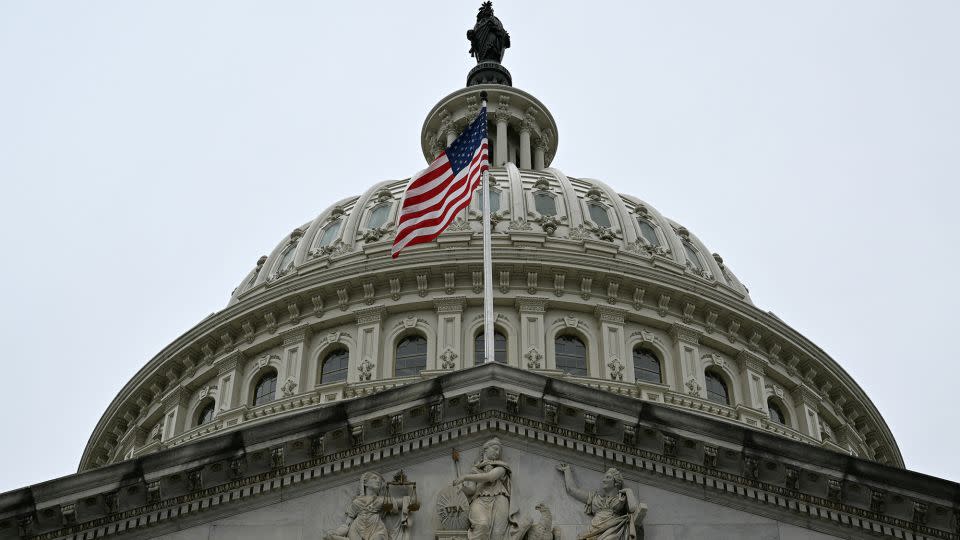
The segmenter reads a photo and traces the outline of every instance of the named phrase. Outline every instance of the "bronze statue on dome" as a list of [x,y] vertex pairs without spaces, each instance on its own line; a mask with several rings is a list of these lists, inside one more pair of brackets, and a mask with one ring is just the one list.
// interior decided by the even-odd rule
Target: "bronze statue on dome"
[[471,43],[470,55],[476,58],[478,63],[485,62],[501,62],[506,48],[510,48],[510,37],[500,21],[494,14],[491,0],[482,4],[477,15],[477,21],[473,29],[467,31],[467,38]]

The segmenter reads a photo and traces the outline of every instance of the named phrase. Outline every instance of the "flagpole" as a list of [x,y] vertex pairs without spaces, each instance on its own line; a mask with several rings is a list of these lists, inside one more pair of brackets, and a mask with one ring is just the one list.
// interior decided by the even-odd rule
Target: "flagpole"
[[[485,170],[482,175],[482,210],[483,232],[483,268],[484,302],[484,363],[489,363],[495,361],[494,340],[493,280],[492,266],[491,224],[490,215],[489,170]],[[482,107],[485,111],[487,104],[487,91],[481,91],[480,96],[482,103]]]

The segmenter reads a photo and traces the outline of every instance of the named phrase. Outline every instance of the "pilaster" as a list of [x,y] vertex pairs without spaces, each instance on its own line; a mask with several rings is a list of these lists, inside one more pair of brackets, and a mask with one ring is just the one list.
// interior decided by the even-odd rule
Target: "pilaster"
[[742,385],[746,390],[746,394],[744,397],[744,404],[751,408],[768,413],[765,401],[765,377],[767,361],[753,352],[747,350],[743,350],[736,356],[743,369],[741,371]]
[[380,349],[382,326],[382,318],[386,307],[382,305],[377,305],[354,311],[357,321],[357,359],[351,355],[349,362],[348,382],[356,382],[379,379],[385,368],[382,364],[382,355]]
[[544,318],[547,305],[547,299],[533,297],[522,297],[516,299],[516,307],[519,313],[520,321],[520,369],[554,369],[555,366],[546,366],[546,354]]
[[240,396],[240,378],[242,374],[242,369],[244,356],[243,353],[237,352],[221,359],[216,365],[218,372],[218,384],[220,400],[217,406],[220,411],[226,411],[235,408],[239,405],[238,401]]
[[163,398],[162,403],[164,412],[163,429],[161,433],[161,442],[165,442],[183,431],[187,414],[187,407],[189,396],[189,392],[182,386],[177,386]]
[[706,398],[705,379],[699,349],[700,332],[692,327],[676,322],[670,329],[674,342],[676,356],[679,360],[680,368],[677,372],[676,386],[684,393],[702,398]]
[[462,312],[467,299],[463,295],[454,297],[443,297],[433,300],[438,319],[437,332],[437,359],[427,359],[436,363],[433,369],[449,370],[463,368],[464,354],[462,343]]
[[598,370],[592,373],[602,373],[603,378],[609,380],[635,382],[633,371],[629,367],[631,363],[627,361],[626,346],[626,339],[624,325],[627,311],[604,305],[600,305],[595,308],[595,314],[600,323],[601,338],[600,343],[600,365]]
[[798,420],[798,427],[801,432],[819,441],[822,437],[819,425],[819,404],[821,400],[820,396],[810,387],[804,384],[800,384],[793,390],[792,395],[796,404],[796,408],[795,413]]
[[308,344],[310,333],[308,328],[297,328],[282,334],[283,344],[283,349],[281,365],[278,375],[278,387],[281,391],[281,396],[291,394],[310,386],[308,384],[307,363],[302,359]]

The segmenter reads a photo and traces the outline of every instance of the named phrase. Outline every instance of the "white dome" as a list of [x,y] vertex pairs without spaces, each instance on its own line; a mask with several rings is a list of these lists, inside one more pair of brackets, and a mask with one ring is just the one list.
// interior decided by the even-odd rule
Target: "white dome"
[[[490,170],[492,196],[500,200],[494,216],[494,261],[513,259],[513,248],[536,246],[547,250],[559,262],[577,254],[595,260],[597,256],[621,259],[627,266],[661,272],[668,277],[690,279],[690,286],[705,287],[749,303],[748,291],[718,254],[714,254],[683,226],[661,215],[655,208],[635,197],[619,194],[599,180],[568,177],[559,170],[521,171],[512,164]],[[407,180],[379,182],[358,197],[343,200],[319,214],[314,220],[296,229],[250,272],[232,293],[231,304],[282,283],[287,276],[332,271],[340,266],[382,259],[389,265],[402,264],[415,258],[428,257],[427,252],[439,250],[442,258],[478,249],[481,240],[480,201],[476,196],[471,205],[437,241],[408,249],[397,263],[387,262],[393,237],[393,224]],[[536,201],[553,198],[553,215],[539,213]],[[597,270],[607,267],[602,261]]]

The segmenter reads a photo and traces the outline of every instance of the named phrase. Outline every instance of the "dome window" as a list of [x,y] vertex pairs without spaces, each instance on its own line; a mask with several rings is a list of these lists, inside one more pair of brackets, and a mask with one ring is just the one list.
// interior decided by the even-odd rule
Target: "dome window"
[[417,375],[426,368],[427,356],[427,341],[423,336],[417,335],[412,335],[401,340],[396,348],[395,376],[406,376]]
[[768,407],[769,415],[770,420],[775,423],[783,425],[786,425],[786,416],[780,406],[774,401],[771,398],[767,403]]
[[544,192],[538,192],[533,195],[536,212],[544,216],[555,216],[557,213],[556,202],[554,197],[552,194]]
[[[494,361],[503,364],[507,364],[507,341],[505,336],[498,331],[494,331]],[[474,362],[476,366],[483,363],[485,357],[484,350],[485,346],[484,342],[485,334],[482,332],[477,335],[475,342],[475,351]]]
[[255,386],[253,400],[253,406],[257,406],[269,403],[274,401],[275,397],[277,381],[277,372],[273,370],[261,376]]
[[636,381],[644,381],[656,383],[662,383],[661,365],[658,359],[654,353],[646,348],[636,347],[633,351],[634,373]]
[[[501,195],[498,189],[491,189],[489,193],[491,208],[491,214],[500,211],[501,205]],[[482,189],[476,192],[475,196],[477,199],[477,207],[479,211],[483,212],[483,204]]]
[[349,352],[345,349],[338,349],[329,353],[323,361],[321,369],[320,383],[323,384],[345,381],[347,377],[349,360]]
[[336,220],[328,225],[324,228],[319,241],[318,246],[323,247],[332,244],[338,235],[342,224],[342,220]]
[[697,251],[693,246],[686,242],[683,242],[683,244],[688,263],[695,270],[699,272],[703,272],[703,265],[700,259],[699,255]]
[[282,275],[289,271],[293,266],[296,250],[298,243],[294,242],[289,245],[283,255],[277,267],[277,274]]
[[639,228],[640,228],[641,235],[648,243],[651,247],[660,247],[660,242],[659,237],[653,225],[646,220],[642,219],[638,219]]
[[588,208],[590,217],[593,222],[600,227],[611,228],[611,223],[607,209],[602,205],[598,203],[588,203]]
[[556,368],[572,375],[583,376],[588,376],[586,352],[586,347],[583,341],[576,336],[568,335],[559,335],[555,340],[555,348]]
[[390,211],[391,205],[389,204],[382,204],[373,208],[370,212],[367,222],[367,228],[372,229],[382,227],[386,222]]
[[708,400],[720,404],[729,406],[730,404],[728,388],[722,377],[712,371],[708,371],[704,373]]
[[196,418],[196,426],[199,427],[212,421],[215,415],[215,402],[211,399],[206,399],[199,408]]

